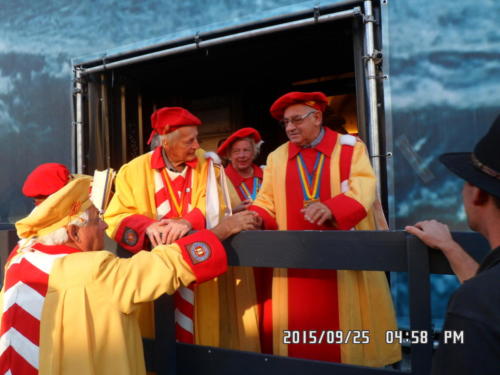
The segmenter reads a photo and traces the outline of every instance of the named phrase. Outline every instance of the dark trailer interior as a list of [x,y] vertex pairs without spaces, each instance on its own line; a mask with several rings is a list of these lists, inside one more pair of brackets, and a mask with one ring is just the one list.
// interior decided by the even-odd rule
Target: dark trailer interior
[[[270,105],[280,96],[289,91],[323,91],[331,99],[326,124],[336,130],[357,134],[371,147],[369,124],[369,100],[378,100],[369,97],[367,90],[366,53],[366,32],[367,18],[362,14],[359,1],[348,1],[329,6],[207,33],[199,33],[189,37],[103,57],[95,60],[75,63],[75,119],[76,127],[74,155],[75,169],[84,172],[111,167],[117,170],[121,165],[139,155],[150,150],[147,141],[151,132],[150,115],[155,109],[165,106],[183,106],[201,119],[200,135],[201,147],[214,152],[218,142],[239,128],[250,126],[260,130],[264,143],[258,163],[264,164],[268,153],[287,140],[283,129],[269,114]],[[385,178],[385,159],[375,161],[381,162],[380,175],[382,196],[386,197]],[[378,150],[384,143],[383,127],[377,123],[375,136]],[[379,44],[380,36],[378,22],[370,22],[375,28],[374,43]],[[382,118],[383,103],[378,101],[376,117]],[[375,15],[380,11],[376,6],[373,10]]]

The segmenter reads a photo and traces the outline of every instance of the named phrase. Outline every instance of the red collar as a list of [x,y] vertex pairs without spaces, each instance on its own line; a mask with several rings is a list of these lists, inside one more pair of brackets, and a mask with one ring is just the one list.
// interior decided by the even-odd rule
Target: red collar
[[39,243],[34,243],[33,248],[47,254],[64,254],[82,252],[81,250],[65,245],[46,245]]
[[[242,177],[238,172],[232,165],[233,164],[228,164],[228,165],[225,169],[225,171],[227,175],[230,179],[233,184],[233,185],[238,186],[248,178],[246,178]],[[261,179],[263,178],[263,172],[261,168],[254,164],[252,164],[253,170],[253,174],[252,178],[257,177]]]
[[[330,157],[330,156],[337,141],[338,133],[324,126],[325,133],[320,143],[312,148],[324,154],[325,156]],[[302,149],[301,147],[293,143],[289,142],[289,148],[288,159],[291,159],[297,156],[297,155]]]
[[[162,148],[163,147],[159,146],[154,149],[151,159],[151,163],[150,164],[152,169],[162,169],[166,167],[163,157],[162,152]],[[191,161],[188,161],[184,163],[191,168],[196,168],[198,162],[198,158],[196,158]]]

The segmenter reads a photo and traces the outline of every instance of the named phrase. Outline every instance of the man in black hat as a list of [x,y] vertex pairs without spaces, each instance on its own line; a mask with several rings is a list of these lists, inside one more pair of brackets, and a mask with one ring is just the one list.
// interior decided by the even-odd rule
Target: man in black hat
[[464,344],[441,343],[434,357],[432,374],[500,374],[500,115],[495,121],[486,136],[481,139],[472,153],[449,153],[441,156],[440,161],[454,173],[465,180],[462,196],[470,228],[484,235],[488,240],[492,250],[479,266],[452,238],[447,226],[434,220],[420,222],[404,229],[416,236],[429,246],[443,251],[456,275],[463,283],[450,300],[443,331],[463,331]]

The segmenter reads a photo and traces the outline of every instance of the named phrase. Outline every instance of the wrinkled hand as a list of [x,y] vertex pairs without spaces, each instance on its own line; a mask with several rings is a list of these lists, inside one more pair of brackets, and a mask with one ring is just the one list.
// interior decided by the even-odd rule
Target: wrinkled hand
[[227,217],[223,218],[221,222],[215,227],[211,231],[222,241],[230,236],[240,232],[244,230],[252,230],[259,229],[262,225],[262,220],[258,214],[252,211],[243,211]]
[[184,219],[180,218],[176,219],[166,219],[167,222],[165,235],[164,240],[165,238],[164,244],[170,244],[186,235],[192,228],[191,223]]
[[422,221],[418,222],[413,226],[406,226],[405,229],[408,233],[413,234],[421,240],[428,246],[435,249],[445,250],[445,251],[455,246],[456,242],[453,240],[448,226],[435,220],[430,220],[426,221]]
[[311,223],[318,225],[323,225],[327,221],[333,219],[333,216],[329,208],[324,204],[319,202],[315,202],[300,210],[304,215],[305,220],[309,221]]
[[248,199],[243,201],[233,209],[233,213],[237,213],[248,209],[248,207],[252,204],[252,200]]
[[167,228],[168,220],[162,220],[153,223],[146,228],[146,234],[150,240],[153,247],[157,246],[164,243],[164,238],[166,241],[167,233]]

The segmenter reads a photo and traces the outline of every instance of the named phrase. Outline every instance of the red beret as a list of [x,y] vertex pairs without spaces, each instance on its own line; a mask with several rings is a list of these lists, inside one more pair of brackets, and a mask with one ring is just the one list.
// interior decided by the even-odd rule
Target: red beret
[[281,120],[287,107],[296,104],[303,104],[314,108],[322,112],[323,112],[328,104],[328,99],[324,93],[320,92],[312,92],[308,93],[304,92],[290,92],[277,99],[270,108],[270,112],[273,118],[277,120]]
[[151,117],[151,122],[153,130],[147,144],[149,144],[156,134],[163,135],[174,131],[183,126],[197,126],[201,125],[201,120],[185,109],[180,107],[163,107],[154,112]]
[[259,132],[255,129],[250,127],[245,127],[247,128],[242,128],[237,131],[228,137],[224,142],[217,150],[217,154],[223,156],[232,143],[239,139],[246,138],[251,138],[257,143],[261,142],[261,137]]
[[56,163],[45,163],[34,169],[27,177],[22,189],[23,194],[28,197],[45,197],[54,193],[67,184],[70,174],[68,169],[64,165]]

